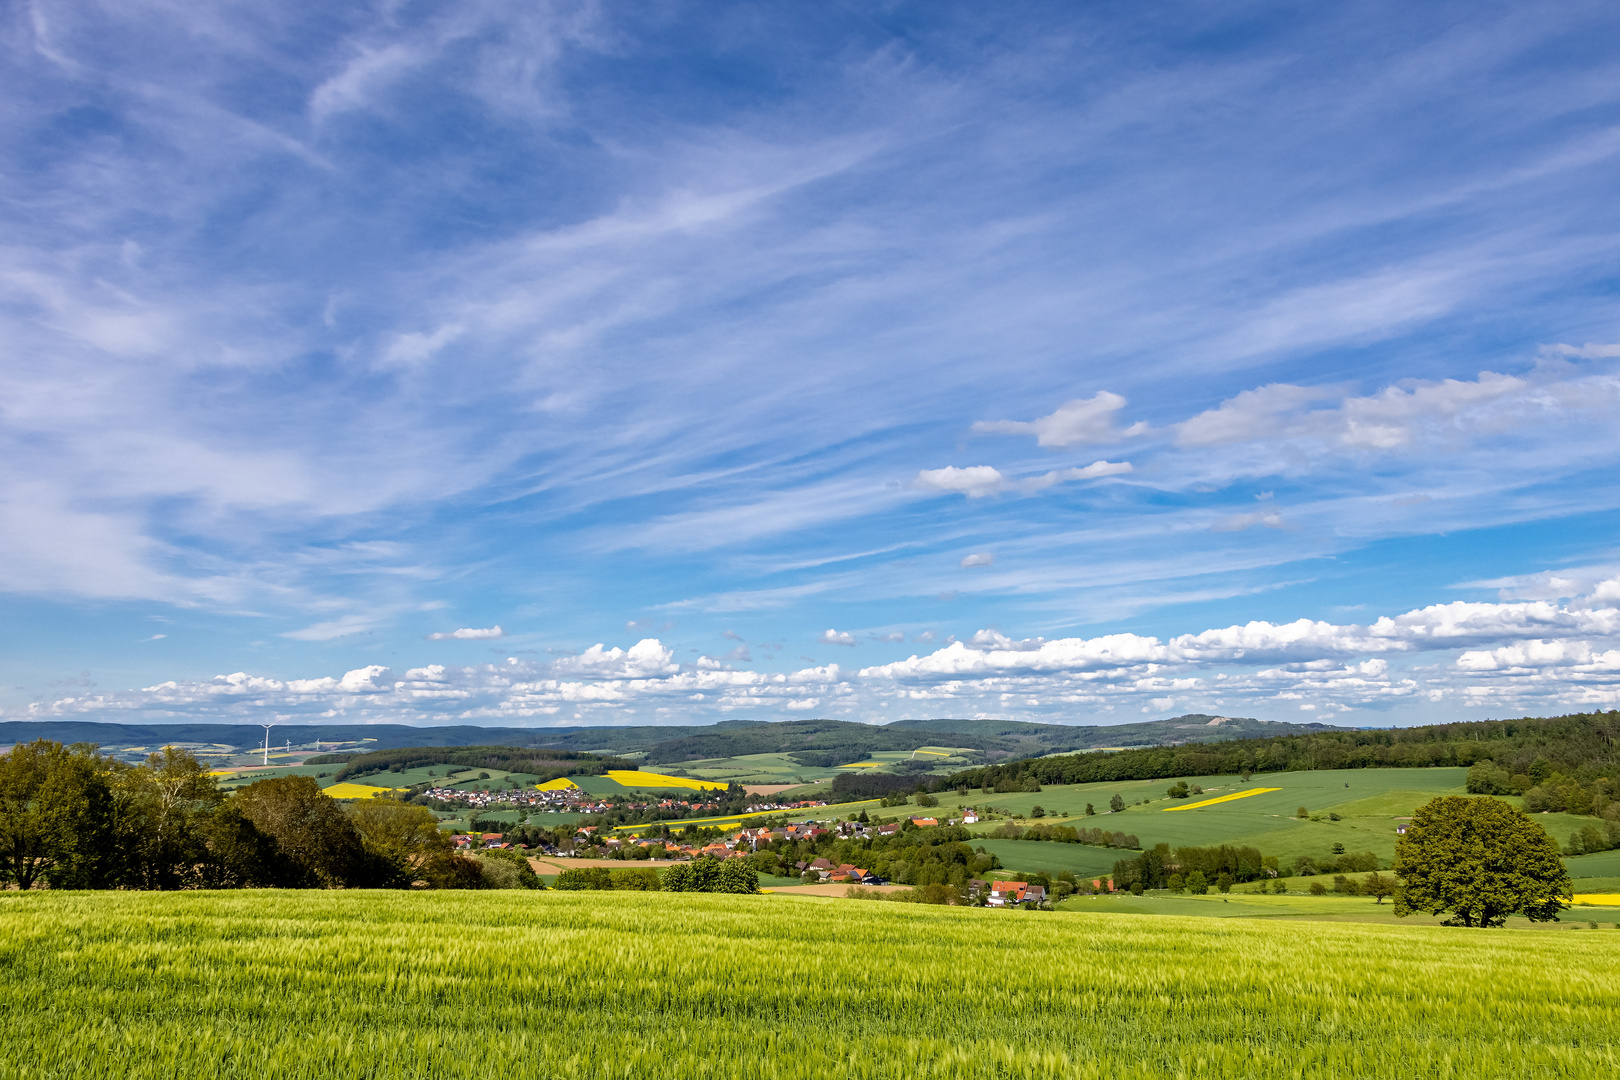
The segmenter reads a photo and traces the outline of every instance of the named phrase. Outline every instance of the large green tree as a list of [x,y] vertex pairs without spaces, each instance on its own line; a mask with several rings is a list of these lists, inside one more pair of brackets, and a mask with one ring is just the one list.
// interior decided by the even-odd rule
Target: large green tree
[[1405,883],[1396,896],[1396,914],[1404,916],[1417,911],[1450,915],[1445,925],[1499,928],[1509,915],[1522,915],[1534,921],[1554,921],[1571,895],[1570,882],[1556,843],[1539,824],[1508,803],[1489,797],[1444,796],[1419,808],[1398,843],[1394,871]]
[[273,838],[281,855],[301,871],[302,880],[288,883],[321,887],[373,887],[396,883],[387,861],[367,850],[357,828],[338,803],[323,793],[313,779],[303,776],[286,776],[259,781],[240,790],[232,800],[244,818],[260,832]]
[[0,758],[0,878],[27,890],[42,881],[56,888],[90,888],[106,886],[114,874],[115,837],[118,809],[110,778],[113,765],[85,743],[70,748],[46,739],[17,745]]
[[122,770],[117,781],[123,800],[123,845],[128,856],[128,883],[150,889],[171,890],[213,883],[204,869],[211,857],[208,841],[208,822],[225,798],[205,765],[186,750],[167,747],[160,753],[152,753],[142,765]]
[[352,804],[349,815],[367,850],[390,868],[390,875],[396,884],[407,885],[417,879],[430,880],[438,876],[439,864],[451,854],[451,839],[440,830],[437,817],[425,807],[411,804],[387,797],[377,797]]

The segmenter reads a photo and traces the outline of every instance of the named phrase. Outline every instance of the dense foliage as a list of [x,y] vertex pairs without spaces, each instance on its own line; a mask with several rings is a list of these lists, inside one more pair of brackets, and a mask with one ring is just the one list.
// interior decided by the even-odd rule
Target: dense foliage
[[1074,827],[1059,825],[1035,825],[1023,827],[1009,820],[987,834],[991,839],[1017,839],[1081,844],[1099,847],[1137,849],[1141,846],[1137,837],[1133,834],[1099,828]]
[[1419,808],[1397,845],[1395,873],[1405,881],[1396,901],[1397,915],[1415,911],[1451,915],[1445,924],[1474,927],[1500,927],[1509,915],[1523,915],[1533,921],[1555,920],[1571,894],[1569,878],[1556,842],[1532,819],[1502,800],[1486,797],[1442,796]]
[[465,747],[418,747],[385,750],[350,756],[335,775],[338,782],[383,772],[401,772],[416,768],[441,764],[467,768],[494,769],[536,775],[542,781],[576,775],[600,775],[610,769],[635,769],[635,764],[620,759],[567,751],[497,746],[469,746]]
[[516,871],[454,853],[429,810],[384,798],[346,808],[323,793],[312,778],[293,775],[259,781],[226,796],[196,757],[169,747],[136,766],[105,758],[89,745],[66,746],[42,740],[16,746],[0,758],[0,879],[25,890],[44,883],[54,888],[168,890],[247,887],[310,888],[350,887],[397,888],[418,884],[445,887],[505,887]]
[[1230,742],[1043,757],[968,770],[926,782],[929,790],[978,788],[984,791],[1015,790],[1014,784],[1065,784],[1309,770],[1389,767],[1470,766],[1490,760],[1510,779],[1521,775],[1545,791],[1553,784],[1558,794],[1548,796],[1575,813],[1589,813],[1620,786],[1620,711],[1546,718],[1530,718],[1359,731],[1336,730],[1310,734],[1236,740]]

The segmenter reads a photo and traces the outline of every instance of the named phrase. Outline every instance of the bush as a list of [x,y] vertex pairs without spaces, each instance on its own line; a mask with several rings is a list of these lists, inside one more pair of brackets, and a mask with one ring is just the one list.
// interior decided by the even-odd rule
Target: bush
[[515,854],[502,851],[487,851],[475,855],[485,889],[543,889],[544,885],[525,859]]
[[660,878],[656,871],[650,868],[631,868],[610,870],[610,887],[617,891],[660,891]]
[[1308,818],[1309,814],[1308,809],[1303,806],[1299,806],[1296,811],[1296,817],[1302,819]]
[[1208,893],[1208,880],[1202,871],[1196,870],[1186,876],[1186,887],[1189,892],[1196,895],[1203,895]]
[[1466,781],[1466,791],[1471,794],[1498,795],[1514,794],[1513,778],[1503,769],[1497,766],[1494,761],[1484,760],[1475,763],[1468,771]]
[[1333,882],[1333,888],[1335,892],[1345,895],[1359,895],[1361,891],[1360,883],[1356,880],[1341,874],[1334,877]]
[[704,856],[690,862],[675,864],[665,871],[662,886],[664,891],[687,892],[753,893],[758,891],[758,875],[740,859],[729,859],[722,862],[710,856]]
[[1327,890],[1324,884],[1318,881],[1312,881],[1309,887],[1309,893],[1313,896],[1321,896],[1326,894]]
[[610,871],[602,867],[580,867],[565,869],[554,881],[552,888],[563,891],[596,890],[606,890],[612,888]]

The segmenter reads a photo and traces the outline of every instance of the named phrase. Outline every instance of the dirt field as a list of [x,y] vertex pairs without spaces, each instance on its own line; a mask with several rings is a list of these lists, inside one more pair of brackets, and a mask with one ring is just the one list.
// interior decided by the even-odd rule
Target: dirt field
[[766,785],[750,784],[744,786],[744,790],[751,795],[773,795],[792,788],[803,786],[799,784],[774,784]]
[[620,869],[643,867],[665,868],[672,864],[672,860],[637,860],[548,858],[529,856],[528,861],[536,873],[549,876],[559,873],[566,869],[597,866]]
[[[772,887],[765,891],[779,895],[803,895],[845,897],[850,886],[848,883],[824,884],[781,887]],[[907,890],[911,886],[897,885],[885,885],[881,886],[860,886],[872,891],[881,892],[891,892]]]

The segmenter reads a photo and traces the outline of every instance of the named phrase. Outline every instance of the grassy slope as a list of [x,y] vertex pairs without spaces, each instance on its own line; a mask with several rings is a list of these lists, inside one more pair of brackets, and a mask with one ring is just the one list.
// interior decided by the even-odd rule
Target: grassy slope
[[[1233,894],[1227,897],[1214,892],[1204,895],[1151,894],[1140,897],[1125,895],[1074,898],[1063,903],[1063,910],[1079,912],[1143,914],[1235,918],[1301,919],[1312,921],[1346,921],[1414,925],[1439,925],[1441,917],[1416,914],[1403,918],[1395,916],[1392,901],[1377,904],[1372,898],[1331,895],[1317,897],[1297,892],[1282,896]],[[1581,929],[1590,919],[1613,924],[1620,916],[1620,908],[1583,908],[1566,914],[1559,924],[1534,924],[1520,918],[1509,919],[1509,928],[1532,929]]]
[[[1394,858],[1396,818],[1408,816],[1421,804],[1439,795],[1464,794],[1465,769],[1430,768],[1424,769],[1329,770],[1257,776],[1246,784],[1236,777],[1189,778],[1206,789],[1204,799],[1259,787],[1280,789],[1201,809],[1165,810],[1200,800],[1169,800],[1164,793],[1174,780],[1054,786],[1037,793],[941,795],[942,808],[963,805],[989,806],[1026,815],[1038,804],[1048,812],[1048,821],[1072,814],[1066,823],[1136,834],[1146,847],[1160,842],[1181,845],[1245,844],[1290,860],[1296,855],[1326,856],[1337,842],[1350,852],[1372,851],[1387,864]],[[1536,819],[1561,843],[1589,819],[1560,814],[1536,815]],[[1105,812],[1111,795],[1118,793],[1128,804],[1151,798],[1147,805],[1129,805],[1118,815]],[[1322,820],[1299,819],[1294,815],[1301,804]],[[1088,801],[1100,811],[1094,818],[1082,816]],[[1337,811],[1343,820],[1332,823],[1326,815]],[[987,823],[975,829],[987,833],[995,825]]]
[[16,894],[0,897],[0,1077],[239,1078],[709,1077],[731,1075],[799,1080],[825,1077],[1414,1076],[1445,1078],[1612,1075],[1620,1063],[1612,1005],[1620,996],[1620,934],[1296,923],[1282,931],[1271,921],[1002,912],[803,898],[594,893],[257,893]]
[[1051,874],[1068,871],[1085,879],[1111,873],[1116,860],[1134,856],[1135,852],[1073,844],[1015,840],[975,840],[973,844],[998,857],[1005,868],[1015,871],[1045,871]]
[[[1350,852],[1373,851],[1386,867],[1393,862],[1397,819],[1409,816],[1418,805],[1440,795],[1463,794],[1464,769],[1391,769],[1306,772],[1257,777],[1246,784],[1236,777],[1195,778],[1207,793],[1184,801],[1164,797],[1171,780],[1048,787],[1040,793],[941,795],[941,810],[962,805],[984,805],[1027,814],[1038,804],[1049,812],[1045,821],[1134,833],[1146,847],[1161,842],[1177,845],[1248,844],[1289,861],[1296,855],[1328,856],[1337,842]],[[1125,851],[1045,842],[974,840],[1015,870],[1071,871],[1085,876],[1108,872]],[[1601,892],[1620,882],[1619,850],[1567,860],[1577,891]],[[1561,843],[1591,819],[1564,814],[1538,814],[1533,818]],[[1265,787],[1280,789],[1201,809],[1166,812],[1166,808],[1238,791]],[[1105,811],[1110,796],[1117,792],[1128,801],[1153,798],[1149,805],[1134,805],[1117,814],[1082,815],[1087,801]],[[1323,817],[1317,822],[1292,816],[1300,804]],[[974,827],[980,835],[992,830],[995,822]],[[1328,812],[1339,812],[1341,822],[1327,820]],[[1079,817],[1054,816],[1079,812]]]

